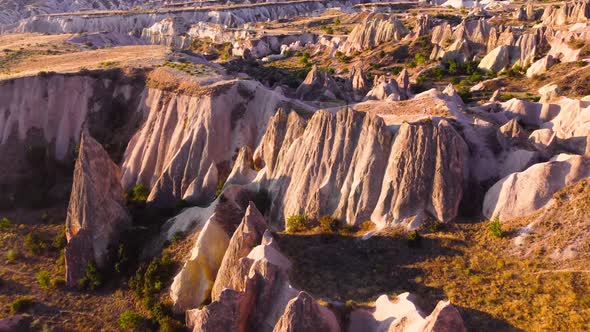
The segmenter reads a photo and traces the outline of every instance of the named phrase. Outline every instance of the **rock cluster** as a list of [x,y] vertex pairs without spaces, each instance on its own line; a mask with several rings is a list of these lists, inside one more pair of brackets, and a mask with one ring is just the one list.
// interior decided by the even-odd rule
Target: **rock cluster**
[[373,48],[387,41],[399,41],[408,33],[407,30],[399,20],[394,17],[388,17],[384,15],[368,16],[363,22],[359,24],[352,30],[344,44],[339,47],[339,51],[349,54],[355,51],[360,51]]
[[194,95],[181,94],[154,89],[148,89],[145,100],[148,110],[147,118],[143,126],[133,137],[128,145],[122,166],[123,176],[122,181],[125,188],[130,188],[139,182],[151,190],[147,203],[159,207],[173,206],[181,199],[194,203],[205,204],[211,202],[217,189],[219,181],[226,178],[230,171],[231,161],[237,151],[244,145],[257,146],[269,120],[280,105],[287,104],[288,100],[280,93],[267,89],[256,81],[223,81],[198,89]]
[[467,150],[462,138],[447,121],[427,121],[423,123],[401,124],[394,141],[394,134],[379,117],[344,109],[335,115],[325,112],[317,112],[302,129],[304,121],[291,112],[288,117],[281,112],[277,113],[262,141],[260,149],[255,152],[256,163],[263,167],[257,180],[272,195],[271,219],[280,221],[291,215],[304,213],[312,218],[330,214],[354,224],[370,219],[382,225],[411,221],[417,215],[424,216],[429,214],[442,221],[448,221],[456,217],[463,190],[464,179],[467,175],[465,168]]
[[574,1],[563,2],[561,6],[546,6],[542,18],[543,23],[548,26],[557,26],[587,21],[590,17],[590,11],[589,2],[586,0],[578,0]]
[[296,94],[297,98],[304,100],[316,100],[329,99],[327,100],[342,99],[347,100],[348,98],[342,91],[335,79],[327,72],[322,72],[315,64],[307,75],[305,79],[297,89]]

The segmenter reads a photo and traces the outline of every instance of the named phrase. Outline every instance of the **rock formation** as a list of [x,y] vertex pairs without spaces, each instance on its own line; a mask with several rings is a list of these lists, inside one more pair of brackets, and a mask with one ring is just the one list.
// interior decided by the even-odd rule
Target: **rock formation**
[[375,77],[375,83],[373,87],[367,94],[363,100],[383,100],[398,101],[402,99],[401,93],[398,84],[396,80],[392,78],[388,80],[385,76]]
[[109,156],[99,143],[94,140],[87,132],[83,132],[80,142],[79,154],[76,163],[73,182],[66,223],[66,232],[68,243],[65,250],[66,270],[66,282],[69,287],[77,286],[78,281],[84,276],[87,266],[94,262],[99,269],[107,266],[109,253],[109,249],[118,242],[120,234],[131,225],[131,218],[125,206],[122,187],[120,181],[120,170],[111,160]]
[[507,220],[528,215],[545,206],[550,200],[552,195],[563,187],[590,175],[590,162],[582,156],[561,154],[553,158],[549,162],[536,164],[521,172],[512,174],[500,180],[489,189],[485,196],[483,207],[483,214],[489,219]]
[[[282,254],[268,231],[263,234],[259,233],[266,226],[263,218],[256,211],[254,206],[250,205],[249,210],[253,215],[246,217],[235,233],[224,257],[222,268],[226,268],[227,273],[219,276],[214,289],[213,302],[202,309],[195,309],[187,311],[187,325],[195,331],[215,331],[219,330],[246,331],[254,330],[267,331],[308,331],[300,328],[315,328],[321,331],[340,331],[339,326],[333,313],[326,308],[319,306],[312,297],[303,292],[298,292],[289,285],[288,274],[290,263]],[[248,224],[256,229],[247,230]]]
[[[456,217],[463,190],[466,158],[466,147],[460,135],[445,120],[435,123],[427,122],[402,125],[393,144],[393,134],[384,124],[381,118],[344,109],[333,115],[326,112],[318,112],[312,117],[302,133],[295,115],[286,116],[277,114],[275,122],[261,144],[264,150],[255,152],[257,160],[268,160],[257,179],[262,187],[267,188],[272,197],[271,218],[280,222],[290,215],[304,213],[310,217],[333,215],[354,224],[370,219],[381,225],[398,223],[408,218],[429,213],[441,221],[448,221]],[[300,136],[288,137],[289,132]]]
[[31,331],[31,323],[32,319],[30,316],[20,315],[16,315],[14,316],[0,319],[0,332],[27,332]]
[[542,18],[543,23],[548,26],[557,26],[585,21],[590,17],[590,12],[588,0],[577,0],[575,1],[564,2],[559,6],[546,6]]
[[211,293],[211,299],[214,301],[218,300],[224,288],[229,288],[241,290],[239,286],[243,281],[242,279],[235,280],[235,278],[239,278],[244,274],[240,270],[239,261],[250,253],[252,249],[261,243],[263,235],[267,228],[264,218],[255,206],[250,202],[243,219],[230,240],[217,274]]
[[381,225],[399,223],[403,221],[412,221],[415,225],[420,223],[427,213],[441,221],[450,221],[456,217],[463,193],[466,178],[467,146],[462,138],[446,120],[441,120],[437,123],[428,121],[424,123],[402,124],[398,132],[391,150],[380,196],[371,220]]
[[407,30],[399,20],[395,17],[388,17],[382,14],[367,17],[364,21],[356,26],[349,35],[345,43],[339,47],[340,51],[346,54],[349,54],[355,51],[360,51],[373,48],[387,41],[397,41],[402,39],[407,34]]
[[217,272],[221,265],[226,251],[230,243],[230,239],[242,219],[252,197],[252,193],[238,186],[230,186],[223,191],[216,204],[214,213],[205,224],[200,232],[189,258],[175,277],[170,290],[170,295],[174,304],[174,310],[179,313],[189,309],[197,307],[210,296]]
[[98,12],[81,15],[74,15],[67,13],[29,17],[20,21],[17,26],[9,26],[6,30],[14,32],[35,32],[56,34],[61,33],[79,33],[84,32],[93,33],[103,31],[115,32],[124,34],[129,33],[141,34],[141,31],[171,16],[181,17],[189,24],[204,22],[214,23],[232,27],[236,27],[249,22],[261,22],[282,17],[292,17],[302,15],[325,8],[321,2],[315,1],[299,1],[287,3],[259,3],[246,6],[228,6],[224,8],[220,7],[176,11],[160,10],[162,11],[130,12],[125,13],[117,12],[102,13]]
[[141,38],[153,44],[158,44],[165,45],[180,49],[187,48],[191,42],[191,38],[187,33],[190,27],[184,20],[182,17],[168,17],[156,23],[149,27],[142,30],[141,34]]
[[503,45],[496,48],[489,53],[483,58],[478,66],[478,68],[488,71],[500,72],[502,70],[508,67],[511,63],[510,54],[510,50],[509,46]]
[[363,64],[364,63],[360,62],[351,67],[349,78],[350,80],[351,87],[350,87],[354,95],[354,100],[361,100],[366,94],[368,92],[369,84],[363,69]]
[[368,310],[363,308],[354,310],[350,315],[350,324],[347,331],[365,331],[369,332],[388,331],[433,331],[452,331],[463,332],[467,330],[457,309],[447,301],[440,301],[430,315],[426,316],[416,303],[417,299],[413,294],[407,293],[403,293],[396,297],[393,301],[389,299],[387,295],[383,295],[378,298],[375,303],[375,308]]
[[315,64],[307,75],[305,79],[297,89],[296,94],[298,99],[307,100],[314,100],[327,99],[331,100],[338,99],[347,99],[347,97],[341,90],[339,86],[329,73],[325,72],[321,72],[319,68]]
[[334,331],[339,331],[339,329],[335,329],[333,317],[330,317],[326,308],[321,308],[313,298],[308,294],[304,292],[300,292],[296,297],[290,300],[285,309],[283,314],[275,326],[272,332],[289,332],[308,331],[313,332]]
[[182,199],[195,203],[206,204],[212,200],[219,182],[227,176],[232,166],[231,161],[240,147],[247,145],[253,147],[257,146],[269,120],[280,105],[288,105],[288,100],[280,93],[264,88],[261,84],[251,81],[222,81],[197,89],[196,95],[182,94],[154,89],[148,90],[145,102],[150,109],[143,126],[133,137],[128,145],[122,167],[124,188],[129,188],[140,182],[151,190],[148,200],[149,204],[159,207],[173,206]]
[[546,72],[549,68],[553,66],[555,62],[555,60],[552,55],[548,55],[540,59],[535,62],[527,69],[526,74],[527,77],[532,78],[538,75],[540,75]]

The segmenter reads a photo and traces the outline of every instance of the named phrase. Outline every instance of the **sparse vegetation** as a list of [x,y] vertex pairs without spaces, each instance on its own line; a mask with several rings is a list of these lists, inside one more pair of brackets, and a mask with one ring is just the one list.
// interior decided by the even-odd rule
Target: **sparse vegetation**
[[17,251],[10,249],[12,250],[8,250],[5,254],[5,257],[8,262],[14,262],[18,259],[18,255],[19,256]]
[[41,253],[45,250],[47,249],[47,244],[43,239],[41,235],[35,232],[33,232],[28,234],[25,238],[25,243],[24,241],[25,246],[30,253],[34,255],[37,255]]
[[0,219],[0,231],[1,231],[5,232],[10,230],[11,224],[11,223],[9,219],[4,217],[5,218]]
[[489,222],[487,227],[490,234],[495,237],[500,238],[504,236],[504,233],[502,229],[502,225],[499,219],[493,219],[495,220]]
[[95,263],[91,261],[86,268],[85,272],[85,276],[78,281],[78,285],[83,289],[89,289],[93,291],[98,289],[103,283],[103,278]]
[[286,231],[290,233],[301,232],[308,230],[311,228],[311,222],[306,216],[302,214],[297,214],[299,215],[293,215],[287,218],[286,223]]
[[172,276],[174,265],[174,263],[167,254],[164,254],[160,257],[156,257],[147,265],[140,266],[135,275],[135,276],[130,279],[129,284],[130,288],[134,290],[137,300],[143,304],[146,309],[153,311],[158,303],[156,295],[164,288]]
[[145,325],[146,320],[143,316],[131,310],[127,310],[121,314],[117,322],[120,327],[124,329],[129,329],[136,330],[140,328],[144,323]]
[[44,270],[39,272],[36,275],[36,279],[38,283],[41,288],[46,290],[51,288],[51,278],[50,273]]
[[319,226],[321,231],[325,233],[332,233],[337,232],[340,227],[341,223],[340,221],[332,216],[323,216],[319,218]]

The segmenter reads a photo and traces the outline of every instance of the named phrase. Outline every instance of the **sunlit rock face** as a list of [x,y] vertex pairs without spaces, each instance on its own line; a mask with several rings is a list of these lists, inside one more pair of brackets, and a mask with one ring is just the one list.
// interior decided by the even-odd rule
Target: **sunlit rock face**
[[343,109],[334,115],[327,112],[318,112],[305,124],[297,115],[277,113],[262,141],[261,147],[255,154],[255,163],[266,166],[260,171],[258,179],[262,187],[267,188],[272,196],[271,217],[279,222],[277,226],[282,228],[281,220],[291,215],[303,213],[311,217],[333,215],[352,224],[357,224],[370,219],[383,226],[411,221],[417,216],[431,215],[442,221],[450,221],[457,216],[466,176],[467,147],[462,138],[445,120],[411,124],[405,123],[395,132],[386,126],[380,117]]

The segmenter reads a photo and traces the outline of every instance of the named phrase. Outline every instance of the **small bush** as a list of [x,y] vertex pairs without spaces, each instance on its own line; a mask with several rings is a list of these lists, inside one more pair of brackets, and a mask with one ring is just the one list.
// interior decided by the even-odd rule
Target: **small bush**
[[9,219],[5,218],[1,218],[3,219],[0,219],[0,231],[6,231],[10,230],[11,223]]
[[500,238],[504,236],[504,232],[503,232],[501,223],[499,219],[492,220],[494,221],[489,222],[487,227],[490,234],[495,237]]
[[319,218],[319,226],[321,231],[325,233],[331,233],[336,232],[340,228],[341,222],[337,219],[332,216],[323,216]]
[[78,281],[78,284],[81,288],[86,289],[95,290],[99,288],[102,284],[102,277],[95,263],[91,261],[86,268],[85,275],[83,278]]
[[168,317],[165,317],[158,320],[159,328],[159,332],[177,332],[186,331],[186,327],[180,322],[172,318]]
[[419,53],[416,53],[414,57],[414,61],[415,61],[417,65],[422,65],[426,63],[427,61],[426,57],[423,55]]
[[294,215],[287,218],[286,223],[286,231],[290,233],[296,232],[300,232],[308,230],[311,228],[311,223],[305,215],[301,214],[297,215]]
[[141,266],[137,271],[135,276],[130,279],[129,283],[129,287],[135,291],[136,298],[143,303],[146,308],[151,311],[155,310],[157,304],[156,295],[161,291],[172,276],[174,271],[174,263],[167,254],[161,257],[156,257],[146,266]]
[[5,255],[6,260],[10,262],[13,262],[17,260],[19,256],[18,252],[14,250],[8,250]]
[[131,199],[136,202],[144,202],[148,199],[149,193],[145,186],[143,184],[139,183],[139,184],[135,185],[132,190],[131,193]]
[[25,238],[25,247],[33,254],[38,254],[40,253],[47,248],[47,244],[43,241],[42,237],[37,233],[32,232],[34,233],[29,233]]
[[21,313],[28,310],[33,307],[34,303],[35,303],[32,297],[20,297],[18,298],[8,305],[10,310],[10,313],[13,314]]
[[59,250],[65,248],[65,247],[67,244],[67,239],[65,229],[64,229],[59,233],[58,233],[54,239],[52,244],[53,248]]
[[126,329],[139,329],[145,322],[145,318],[139,314],[133,311],[129,310],[127,310],[121,314],[117,321],[117,323],[121,328]]
[[36,275],[36,279],[38,283],[41,288],[46,290],[51,288],[51,278],[49,272],[48,272],[44,270],[39,272]]

